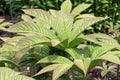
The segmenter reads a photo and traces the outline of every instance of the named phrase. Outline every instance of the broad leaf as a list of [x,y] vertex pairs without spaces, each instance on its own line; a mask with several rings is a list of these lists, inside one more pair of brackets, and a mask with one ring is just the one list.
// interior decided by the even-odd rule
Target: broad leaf
[[116,48],[119,48],[120,46],[118,42],[117,41],[117,40],[110,38],[112,39],[98,39],[99,41],[99,45],[103,45],[101,46],[107,45],[112,46],[116,46]]
[[22,75],[18,75],[20,76],[14,76],[9,78],[8,80],[36,80],[33,78]]
[[53,80],[57,80],[60,76],[70,69],[73,65],[74,64],[61,64],[57,67],[56,68],[53,73],[53,78],[52,76]]
[[51,64],[53,65],[48,65],[50,66],[45,67],[36,74],[33,76],[35,76],[48,72],[53,70],[61,64]]
[[78,15],[83,11],[92,5],[90,4],[81,4],[79,5],[72,10],[72,14],[74,17]]
[[81,38],[77,38],[75,39],[72,41],[70,41],[72,42],[68,44],[68,47],[75,47],[79,45],[84,42],[85,42],[85,40]]
[[13,66],[18,68],[19,70],[19,66],[12,61],[2,57],[0,57],[0,63],[4,63],[5,64],[6,63]]
[[61,6],[61,10],[66,12],[70,12],[72,8],[72,4],[70,0],[67,0],[63,2]]
[[0,28],[3,27],[8,26],[13,24],[9,22],[5,22],[1,24],[0,23]]
[[71,14],[63,12],[64,11],[58,11],[55,18],[54,25],[52,27],[55,31],[57,34],[57,35],[60,39],[62,41],[68,38],[72,29],[73,22],[73,18]]
[[[10,37],[12,38],[6,37],[0,37],[4,42],[4,43],[9,44],[11,44],[16,45],[14,44],[22,38],[24,38],[24,36],[16,36],[14,37]],[[27,33],[26,35],[28,35]]]
[[92,59],[96,59],[103,55],[107,52],[111,50],[116,48],[116,46],[112,46],[106,45],[107,46],[103,45],[105,46],[101,46],[97,48],[96,47],[96,51],[95,49],[94,52],[92,54]]
[[80,15],[76,17],[76,19],[87,18],[85,17],[90,17],[94,18],[95,16],[92,14],[80,14]]
[[20,22],[14,25],[9,28],[9,31],[16,32],[27,32],[38,33],[43,36],[45,36],[49,38],[56,39],[58,40],[56,36],[53,32],[48,29],[44,27],[42,26],[44,25],[38,25],[34,23],[30,22],[22,22],[24,21]]
[[81,33],[89,27],[97,22],[102,21],[100,20],[105,20],[107,18],[100,17],[97,17],[93,18],[84,18],[76,21],[73,25],[73,29],[69,37],[69,42],[70,42],[76,38],[76,37],[80,35],[80,33]]
[[55,17],[56,17],[57,11],[56,10],[50,9],[49,12]]
[[52,65],[51,65],[44,68],[37,74],[35,75],[43,74],[41,73],[47,72],[53,70],[54,70],[53,73],[53,78],[52,76],[53,80],[56,80],[58,78],[68,70],[73,66],[73,64],[70,60],[66,58],[61,56],[51,55],[52,56],[48,56],[44,58],[37,62],[37,64],[40,63],[57,63]]
[[60,45],[60,41],[56,40],[51,40],[52,47],[53,46],[57,46],[59,43]]
[[32,78],[26,76],[20,75],[22,73],[16,72],[8,68],[2,67],[0,69],[0,80],[36,80]]
[[[88,38],[92,39],[93,38],[94,40],[96,39],[96,40],[98,40],[99,42],[97,42],[97,44],[104,46],[103,45],[109,45],[110,46],[110,45],[113,46],[114,45],[114,46],[119,46],[119,43],[117,42],[117,40],[113,39],[111,36],[105,34],[102,34],[102,33],[97,33],[97,34],[90,34],[90,35],[86,35],[86,39],[90,40]],[[89,37],[87,38],[87,37]],[[96,42],[94,41],[96,43]],[[83,37],[84,38],[84,37]],[[91,38],[90,38],[91,37]]]
[[15,45],[11,44],[4,43],[2,47],[0,48],[0,52],[5,52],[8,51],[6,52],[11,51],[18,51],[18,48],[15,47]]
[[[19,73],[14,71],[8,68],[2,67],[0,67],[0,80],[9,80],[11,78],[9,77],[15,76],[21,74]],[[12,80],[14,80],[13,78]]]
[[40,19],[40,21],[44,22],[50,25],[53,23],[53,17],[47,12],[43,10],[39,9],[24,9],[23,12],[24,10],[25,14],[32,15],[30,16],[36,17]]
[[28,50],[31,48],[25,48],[21,50],[19,50],[17,51],[14,57],[13,61],[17,64],[18,64],[22,61],[22,57],[27,54],[28,54]]
[[30,35],[32,36],[28,36],[19,40],[16,44],[16,46],[18,46],[20,48],[24,48],[32,46],[39,44],[45,43],[49,43],[51,41],[49,39],[42,36],[36,35]]
[[94,35],[89,34],[87,35],[78,36],[79,38],[84,40],[98,44],[99,44],[99,41],[95,38],[97,37],[92,36]]
[[5,27],[13,24],[9,22],[5,22],[5,19],[0,19],[0,29],[2,30],[6,30]]
[[14,36],[16,37],[8,38],[1,38],[4,42],[1,48],[0,47],[0,52],[5,52],[14,51],[18,51],[19,49],[15,46],[17,41],[18,41],[22,38],[24,37],[22,36]]
[[81,57],[80,50],[76,48],[69,48],[64,51],[68,52],[68,54],[70,54],[73,58],[74,59],[81,59],[82,55]]
[[80,68],[84,73],[84,76],[86,76],[88,70],[91,62],[91,59],[89,58],[86,58],[82,59],[76,59],[74,60],[74,64]]
[[107,53],[108,54],[105,54],[99,57],[98,59],[103,59],[101,60],[109,61],[113,63],[120,64],[120,60],[118,56]]
[[31,21],[32,23],[33,19],[31,17],[25,14],[22,14],[22,19],[27,22]]
[[60,56],[54,55],[50,55],[52,56],[48,56],[38,61],[37,64],[40,63],[65,63],[72,64],[72,62],[67,58]]

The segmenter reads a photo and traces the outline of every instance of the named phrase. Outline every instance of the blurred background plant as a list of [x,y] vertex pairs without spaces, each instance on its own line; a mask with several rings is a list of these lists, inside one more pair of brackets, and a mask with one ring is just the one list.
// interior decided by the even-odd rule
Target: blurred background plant
[[112,76],[112,80],[114,77],[114,80],[117,76],[117,65],[113,64],[108,62],[107,64],[107,62],[103,62],[101,66],[96,66],[95,68],[100,70],[101,72],[100,73],[102,78],[104,78],[106,80],[111,78]]

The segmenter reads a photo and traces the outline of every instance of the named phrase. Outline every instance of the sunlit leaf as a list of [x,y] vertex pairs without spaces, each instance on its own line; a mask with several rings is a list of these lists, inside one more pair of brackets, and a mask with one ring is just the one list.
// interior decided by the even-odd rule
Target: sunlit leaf
[[81,33],[89,27],[97,22],[101,21],[106,19],[107,18],[100,17],[96,17],[94,18],[84,18],[76,21],[73,25],[73,29],[69,37],[71,38],[69,38],[69,42],[70,42],[76,38],[78,35],[79,37],[80,32]]
[[74,60],[74,64],[77,66],[83,71],[85,76],[86,76],[87,72],[91,62],[91,59],[90,58],[87,58],[83,59],[76,59]]
[[22,73],[16,72],[8,68],[2,67],[0,69],[0,80],[36,80],[32,78],[26,76],[20,75]]
[[70,12],[72,8],[72,4],[70,0],[67,0],[63,2],[61,6],[61,10],[66,12]]
[[45,67],[36,74],[33,76],[36,76],[42,74],[46,72],[52,71],[53,70],[61,64],[53,64],[51,65],[50,65],[46,67]]
[[90,4],[81,4],[79,5],[72,10],[72,14],[75,18],[75,16],[80,14],[80,13],[92,5]]
[[48,56],[38,61],[37,64],[40,63],[71,63],[69,64],[73,63],[67,58],[60,56],[55,55],[51,55],[49,56]]
[[53,73],[53,78],[52,76],[53,80],[57,80],[60,76],[70,69],[72,66],[72,64],[61,64],[57,67],[56,68]]

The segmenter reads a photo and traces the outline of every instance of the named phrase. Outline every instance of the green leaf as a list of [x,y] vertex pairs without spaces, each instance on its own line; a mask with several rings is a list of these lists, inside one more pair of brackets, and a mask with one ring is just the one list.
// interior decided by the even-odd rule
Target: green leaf
[[109,54],[119,56],[120,55],[120,51],[118,50],[114,51],[110,51],[106,53]]
[[50,25],[53,23],[53,17],[46,11],[39,9],[24,9],[23,12],[24,10],[25,14],[27,14],[40,19],[42,22],[45,22]]
[[86,47],[81,50],[80,51],[80,52],[84,58],[91,57],[92,53],[97,49],[97,47],[92,45],[87,45]]
[[68,44],[68,47],[75,47],[84,42],[85,42],[85,40],[81,38],[77,37],[79,38],[77,38],[72,41],[70,41],[72,42]]
[[4,29],[5,28],[3,27],[13,24],[9,22],[5,22],[4,23],[5,19],[0,19],[0,29]]
[[28,52],[29,48],[23,48],[25,49],[18,50],[15,55],[13,61],[17,64],[19,64],[21,62],[24,55],[28,54]]
[[108,54],[105,54],[99,57],[98,59],[100,59],[112,62],[113,63],[120,64],[120,60],[118,56],[107,53]]
[[76,59],[74,60],[74,64],[80,68],[84,73],[84,76],[86,76],[88,70],[91,62],[91,59],[89,58],[85,58],[83,59],[79,60],[81,59]]
[[94,18],[95,16],[92,14],[80,14],[80,15],[75,18],[78,19],[83,18],[90,17]]
[[5,30],[6,30],[5,27],[13,24],[9,22],[5,22],[5,19],[0,19],[0,29]]
[[[24,36],[16,36],[12,37],[0,37],[4,42],[4,43],[9,44],[13,44],[13,45],[22,38],[24,38]],[[28,35],[27,33],[26,35]]]
[[41,70],[37,75],[41,74],[45,72],[47,72],[53,70],[54,70],[53,74],[53,78],[52,76],[53,80],[56,80],[58,78],[68,70],[73,66],[73,63],[69,60],[66,58],[61,56],[51,55],[52,56],[48,56],[44,58],[37,62],[37,64],[40,63],[56,63],[58,64],[54,64],[46,67]]
[[90,4],[81,4],[79,5],[72,10],[72,14],[74,17],[78,15],[83,11],[92,5]]
[[90,34],[92,38],[93,35],[95,38],[101,39],[99,38],[104,39],[114,39],[112,37],[103,33],[93,33],[95,34]]
[[0,46],[0,52],[4,52],[2,53],[6,52],[13,51],[18,51],[19,49],[15,46],[17,41],[21,39],[22,38],[24,37],[22,36],[14,36],[16,37],[8,38],[1,38],[4,42],[2,46],[1,48]]
[[99,42],[96,38],[96,36],[95,38],[92,34],[88,34],[88,35],[77,36],[80,38],[84,40],[85,42],[85,40],[91,42],[98,44],[99,44]]
[[61,41],[55,40],[51,40],[52,47],[53,46],[57,46],[60,42]]
[[18,75],[20,76],[14,76],[9,78],[8,80],[36,80],[34,79],[33,78],[22,75]]
[[26,76],[20,75],[22,73],[16,72],[8,68],[2,67],[0,69],[0,80],[36,80],[32,78]]
[[12,61],[2,57],[0,57],[0,63],[6,63],[10,65],[14,65],[13,66],[18,68],[19,70],[19,66]]
[[[0,67],[0,80],[9,80],[11,78],[9,77],[15,76],[21,74],[19,73],[14,71],[8,68],[2,67]],[[14,80],[13,78],[12,80]]]
[[98,39],[99,41],[99,45],[105,46],[104,45],[112,46],[116,46],[116,49],[118,47],[119,48],[120,47],[118,42],[116,41],[118,40],[116,40],[112,38],[110,39]]
[[96,47],[96,51],[95,49],[94,52],[92,54],[92,59],[96,59],[105,54],[107,54],[105,53],[115,48],[117,47],[115,46],[103,45],[105,46],[101,46],[97,48]]
[[38,61],[37,64],[40,63],[65,63],[72,64],[72,62],[68,59],[64,57],[55,55],[51,55],[49,56],[48,56]]
[[115,46],[119,47],[119,43],[114,39],[110,36],[102,33],[93,33],[95,34],[82,35],[81,37],[81,35],[78,37],[88,41],[98,44],[102,46],[107,45],[111,46]]
[[[109,72],[116,73],[115,70],[116,72],[115,68],[116,70],[116,66],[115,65],[111,65],[107,64],[104,62],[103,62],[102,66],[96,66],[96,69],[98,69],[102,70],[101,75],[103,77],[105,77]],[[108,65],[109,65],[109,66],[108,67]]]
[[[40,25],[43,27],[47,28],[48,29],[52,28],[51,27],[47,22],[45,22],[38,18],[35,18],[32,20],[35,24]],[[29,20],[28,22],[30,22]]]
[[55,17],[56,17],[57,11],[56,10],[50,9],[49,12]]
[[25,14],[22,14],[22,19],[27,22],[32,21],[34,20],[29,16]]
[[72,8],[72,4],[70,0],[67,0],[63,2],[61,6],[61,10],[66,12],[70,12]]
[[47,38],[42,36],[40,36],[36,34],[37,35],[34,35],[28,36],[19,40],[16,44],[16,45],[19,49],[22,48],[31,47],[35,45],[45,43],[49,43],[51,41]]
[[48,72],[53,70],[61,64],[51,64],[53,65],[48,65],[50,66],[45,67],[36,74],[33,76],[35,76]]
[[80,50],[76,48],[69,48],[64,51],[68,52],[68,54],[70,54],[73,58],[74,59],[81,59]]
[[45,27],[42,26],[44,25],[38,25],[34,23],[30,22],[26,22],[22,21],[23,22],[20,22],[10,27],[8,30],[14,32],[24,32],[37,33],[43,36],[45,36],[49,38],[55,39],[59,40],[58,39],[54,33]]
[[5,52],[1,52],[0,55],[0,56],[10,60],[13,59],[14,55],[15,57],[16,52],[14,51],[9,51],[7,52],[6,50]]
[[18,48],[15,47],[15,45],[4,43],[2,47],[0,47],[0,52],[5,52],[14,51],[18,51]]
[[100,17],[97,17],[93,18],[84,18],[76,21],[73,25],[73,29],[69,37],[69,42],[70,42],[76,38],[76,37],[80,35],[80,33],[81,33],[89,27],[97,22],[107,19],[107,18]]
[[72,29],[73,22],[73,18],[71,14],[63,12],[64,11],[58,11],[55,18],[54,25],[52,27],[55,31],[56,32],[58,37],[59,37],[61,41],[65,41],[63,40],[68,39],[69,36]]
[[61,64],[57,67],[56,68],[53,73],[53,78],[52,76],[53,80],[57,80],[60,76],[70,69],[73,65],[74,64]]
[[0,28],[3,27],[8,26],[13,24],[9,22],[5,22],[1,24],[0,23]]

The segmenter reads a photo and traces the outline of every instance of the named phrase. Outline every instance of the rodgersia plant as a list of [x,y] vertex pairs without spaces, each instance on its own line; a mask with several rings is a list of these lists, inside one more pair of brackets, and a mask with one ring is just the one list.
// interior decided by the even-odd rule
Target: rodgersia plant
[[[72,10],[72,4],[70,0],[65,0],[61,6],[61,10],[57,11],[52,9],[48,11],[46,11],[39,9],[30,9],[22,10],[26,13],[22,16],[23,20],[24,21],[18,22],[18,23],[11,26],[8,30],[9,31],[14,32],[22,36],[23,37],[19,37],[13,46],[15,50],[23,50],[30,49],[36,46],[41,45],[46,45],[55,49],[55,50],[52,54],[54,55],[49,55],[39,60],[36,64],[45,63],[53,63],[45,67],[39,72],[34,76],[36,76],[46,72],[53,71],[53,75],[51,79],[56,80],[62,75],[69,70],[74,71],[78,70],[77,71],[84,75],[84,79],[91,68],[95,66],[102,61],[105,60],[115,63],[120,64],[120,60],[118,56],[120,51],[118,50],[119,46],[119,45],[116,40],[112,39],[110,36],[103,34],[100,33],[96,34],[84,34],[83,32],[88,29],[92,25],[100,21],[107,19],[106,17],[96,17],[90,14],[79,14],[90,6],[90,4],[81,4],[76,7]],[[88,40],[89,44],[85,44]],[[82,45],[84,44],[85,46]],[[56,51],[58,50],[59,52]]]

